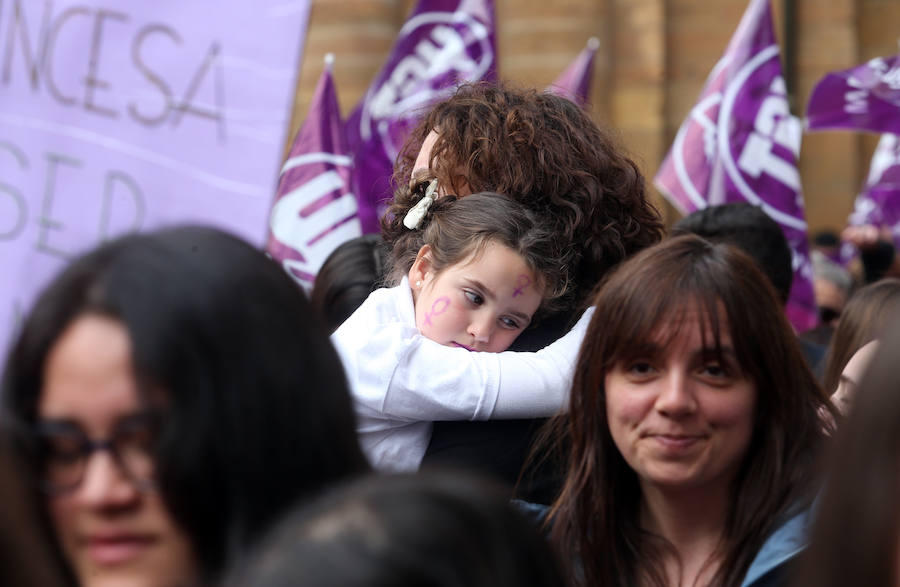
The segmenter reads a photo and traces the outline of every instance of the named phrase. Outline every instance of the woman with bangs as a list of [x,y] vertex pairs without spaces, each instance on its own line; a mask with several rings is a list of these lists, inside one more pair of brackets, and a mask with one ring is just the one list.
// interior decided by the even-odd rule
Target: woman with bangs
[[825,434],[818,413],[833,410],[807,366],[771,285],[747,255],[728,245],[710,243],[693,235],[674,238],[636,255],[607,279],[594,300],[595,309],[576,367],[568,419],[559,421],[561,446],[566,446],[568,466],[564,488],[548,513],[554,539],[561,551],[573,554],[576,561],[575,584],[612,586],[781,585],[790,561],[803,547],[809,507],[817,487],[816,459]]
[[[28,496],[15,504],[62,568],[67,584],[85,587],[206,587],[218,584],[225,566],[248,550],[290,507],[370,470],[356,440],[352,403],[340,361],[307,300],[280,267],[247,242],[214,228],[185,226],[116,238],[77,258],[48,285],[25,320],[5,365],[0,407],[0,442],[22,466],[19,480]],[[29,561],[21,559],[8,573],[25,577]],[[0,585],[54,585],[50,579],[33,583],[0,581]],[[28,535],[23,533],[17,549],[28,547]]]

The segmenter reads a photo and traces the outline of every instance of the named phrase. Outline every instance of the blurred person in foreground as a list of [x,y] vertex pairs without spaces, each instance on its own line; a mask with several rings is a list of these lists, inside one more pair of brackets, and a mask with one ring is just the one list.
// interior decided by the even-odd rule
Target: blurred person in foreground
[[4,430],[25,465],[29,487],[40,500],[43,529],[81,587],[203,587],[216,584],[227,563],[248,548],[292,505],[369,469],[356,441],[351,401],[339,360],[307,301],[289,277],[261,252],[235,237],[211,228],[183,227],[115,239],[78,258],[48,285],[28,316],[6,364],[3,392]]

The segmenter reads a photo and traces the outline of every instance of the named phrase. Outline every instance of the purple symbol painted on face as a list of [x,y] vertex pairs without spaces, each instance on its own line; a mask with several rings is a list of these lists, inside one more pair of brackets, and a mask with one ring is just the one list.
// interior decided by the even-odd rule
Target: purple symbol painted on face
[[518,285],[513,294],[514,298],[524,293],[524,290],[529,287],[532,283],[532,279],[527,275],[523,274],[518,276],[516,285]]
[[431,318],[445,312],[448,308],[450,304],[450,299],[446,296],[442,296],[434,301],[429,312],[426,311],[424,325],[432,325]]

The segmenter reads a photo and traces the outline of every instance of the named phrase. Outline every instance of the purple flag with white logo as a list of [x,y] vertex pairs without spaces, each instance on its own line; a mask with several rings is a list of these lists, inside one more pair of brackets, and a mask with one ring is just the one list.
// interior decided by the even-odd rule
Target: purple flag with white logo
[[744,201],[759,206],[782,227],[793,251],[794,280],[786,310],[789,319],[798,331],[809,329],[817,323],[817,311],[814,299],[801,186],[796,164],[802,130],[800,122],[790,114],[768,0],[752,0],[745,13],[723,56],[713,69],[697,102],[677,133],[674,143],[655,178],[656,185],[667,199],[684,214],[710,205]]
[[870,224],[882,228],[889,228],[892,234],[895,247],[900,248],[900,136],[892,134],[883,134],[875,151],[870,166],[870,170],[863,188],[857,197],[853,212],[849,215],[848,223],[855,226]]
[[308,291],[312,286],[316,274],[327,256],[341,243],[362,234],[357,212],[357,203],[350,186],[352,161],[348,154],[332,72],[333,56],[327,55],[325,68],[320,78],[306,118],[296,137],[287,160],[283,166],[276,195],[269,218],[269,236],[266,249],[270,256],[279,261],[290,275]]
[[354,186],[359,202],[359,215],[365,232],[377,232],[379,217],[385,201],[392,197],[390,180],[398,153],[409,133],[430,105],[450,95],[461,81],[495,80],[495,36],[493,0],[420,0],[399,33],[387,62],[347,121],[347,135],[354,162]]
[[595,56],[599,46],[599,40],[595,37],[591,37],[586,46],[575,59],[556,79],[546,90],[563,96],[582,106],[589,100],[593,77]]
[[814,88],[807,107],[807,126],[809,130],[836,129],[856,129],[882,133],[900,134],[900,54],[892,57],[879,57],[851,69],[827,74]]

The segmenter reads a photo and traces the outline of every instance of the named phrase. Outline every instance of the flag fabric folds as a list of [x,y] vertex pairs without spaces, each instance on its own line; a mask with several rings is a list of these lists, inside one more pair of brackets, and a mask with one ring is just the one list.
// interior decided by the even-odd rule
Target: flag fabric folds
[[807,106],[806,122],[808,130],[839,129],[853,129],[884,133],[900,134],[900,54],[892,57],[878,57],[858,66],[845,70],[827,74],[814,88]]
[[591,37],[588,41],[587,45],[564,71],[554,81],[547,90],[563,96],[582,106],[589,101],[593,77],[595,57],[599,46],[599,40],[595,37]]
[[269,234],[266,249],[270,256],[280,262],[288,273],[307,290],[311,289],[315,276],[327,256],[341,243],[362,234],[356,199],[351,190],[351,177],[352,161],[348,153],[332,72],[333,57],[328,55],[305,120],[296,137],[282,170],[276,195],[269,218]]
[[347,121],[347,135],[354,162],[354,189],[358,197],[360,218],[364,232],[377,232],[378,219],[385,200],[391,197],[391,177],[395,160],[408,134],[430,105],[449,95],[460,81],[495,80],[495,20],[493,0],[419,0],[400,32],[385,65]]
[[789,319],[799,332],[816,325],[817,313],[812,286],[812,275],[799,173],[796,165],[803,125],[790,112],[768,0],[752,0],[723,56],[712,70],[698,100],[676,135],[675,141],[655,178],[656,185],[670,202],[684,214],[710,205],[743,201],[759,206],[782,227],[792,248],[794,279],[786,310]]
[[868,175],[864,185],[856,200],[854,208],[847,222],[855,226],[869,224],[884,228],[889,228],[892,234],[895,247],[900,246],[900,136],[892,134],[883,134],[873,155]]

